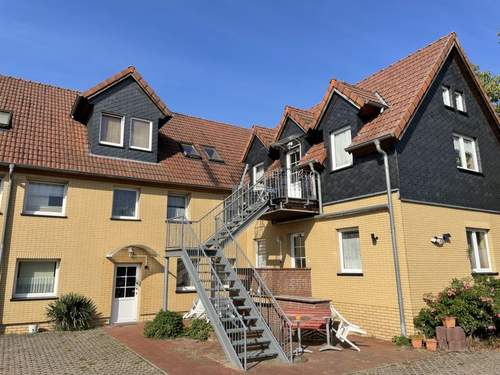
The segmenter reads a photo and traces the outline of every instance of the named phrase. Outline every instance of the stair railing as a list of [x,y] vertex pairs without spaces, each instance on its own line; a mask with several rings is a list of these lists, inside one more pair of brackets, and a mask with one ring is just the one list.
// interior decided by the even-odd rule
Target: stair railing
[[[169,221],[177,225],[170,228],[168,235],[170,243],[177,243],[182,251],[186,253],[191,264],[185,265],[186,269],[190,269],[191,282],[195,284],[200,298],[208,296],[209,303],[214,310],[216,316],[208,317],[222,328],[226,337],[222,337],[222,345],[231,345],[236,355],[230,356],[235,361],[239,361],[243,369],[247,370],[247,336],[248,328],[244,322],[242,317],[233,303],[228,286],[228,282],[223,282],[220,277],[220,273],[214,268],[213,259],[208,256],[191,223],[183,216],[175,218]],[[215,317],[219,318],[217,323]],[[204,290],[205,295],[202,294]],[[205,301],[204,304],[207,309]]]
[[293,361],[292,324],[277,301],[275,297],[257,271],[237,241],[223,222],[218,221],[219,225],[228,232],[229,240],[223,242],[223,247],[218,251],[222,251],[224,256],[231,264],[237,276],[249,294],[262,317],[274,336],[279,346],[289,361]]

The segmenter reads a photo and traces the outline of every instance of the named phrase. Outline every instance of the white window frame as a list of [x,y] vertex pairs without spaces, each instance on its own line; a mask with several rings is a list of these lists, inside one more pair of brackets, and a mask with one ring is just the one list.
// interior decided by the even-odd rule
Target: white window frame
[[352,141],[352,131],[350,126],[347,126],[340,129],[334,131],[330,133],[330,142],[332,170],[333,171],[339,170],[342,169],[347,168],[353,165],[353,155],[344,150],[349,156],[350,160],[348,164],[346,164],[338,166],[336,161],[335,152],[335,137],[344,132],[349,131],[349,133],[351,141]]
[[[49,298],[53,298],[57,297],[59,277],[60,261],[59,259],[17,259],[16,262],[12,295],[16,299],[30,299]],[[20,263],[24,262],[31,262],[29,263],[38,262],[53,262],[56,264],[55,269],[54,285],[54,289],[52,293],[34,293],[18,294],[16,293],[17,285],[17,281]]]
[[262,176],[259,179],[263,177],[265,173],[264,164],[264,162],[261,162],[253,166],[252,180],[252,185],[255,185],[258,180],[257,178],[256,180],[256,174],[257,168],[261,167],[262,165],[263,172]]
[[[103,112],[101,114],[99,128],[99,144],[106,145],[106,146],[123,147],[124,143],[124,137],[125,117],[123,116],[117,115]],[[103,116],[113,117],[121,120],[121,139],[120,143],[109,142],[101,140],[102,130],[102,122]]]
[[303,259],[302,258],[304,259],[305,266],[300,268],[300,269],[307,268],[307,260],[305,246],[305,237],[303,232],[299,232],[301,233],[292,233],[290,236],[291,259],[291,264],[292,268],[297,268],[296,259],[297,257],[295,253],[295,240],[296,238],[301,236],[303,238],[304,244],[304,256],[299,258]]
[[[456,90],[454,93],[455,108],[460,112],[465,113],[467,112],[467,109],[465,100],[465,96],[464,92]],[[461,97],[462,107],[464,108],[460,109],[458,106],[457,96],[459,96]]]
[[[153,122],[149,120],[144,119],[135,117],[130,118],[130,140],[129,145],[130,149],[138,150],[143,151],[147,151],[151,152],[152,150],[152,142],[153,126]],[[138,147],[140,146],[134,146],[132,143],[132,125],[134,120],[145,122],[149,123],[149,144],[148,148]],[[122,136],[123,138],[123,134],[122,132]]]
[[[477,140],[471,137],[456,133],[453,133],[452,141],[454,143],[454,139],[456,136],[459,140],[459,148],[461,163],[463,165],[459,166],[457,164],[457,168],[470,171],[477,172],[481,172],[480,161],[479,149],[478,147]],[[464,140],[472,141],[474,147],[473,160],[475,167],[474,169],[467,168],[465,153],[465,149]]]
[[184,206],[185,212],[185,218],[188,220],[190,220],[189,210],[190,200],[190,194],[174,193],[168,193],[167,196],[167,220],[171,220],[176,221],[172,219],[168,219],[168,215],[169,199],[171,197],[183,197],[185,200],[185,208]]
[[[443,103],[446,107],[453,108],[453,102],[454,98],[453,98],[451,89],[450,87],[446,85],[442,85],[441,87],[441,91],[442,95]],[[449,103],[446,102],[445,97],[445,93],[447,94],[448,102]]]
[[359,255],[361,263],[362,265],[361,252],[361,239],[360,232],[358,227],[353,227],[351,228],[345,228],[338,230],[339,252],[340,257],[341,273],[350,274],[362,274],[363,272],[362,268],[358,269],[348,269],[344,267],[343,248],[343,233],[357,231],[358,233],[359,251]]
[[[139,215],[139,208],[140,190],[131,188],[114,187],[113,189],[112,204],[112,219],[127,220],[138,220],[140,216]],[[117,216],[113,215],[113,210],[114,194],[116,190],[127,191],[132,191],[136,193],[135,214],[135,216]]]
[[485,238],[486,250],[489,267],[487,268],[478,268],[472,269],[472,273],[488,273],[492,272],[492,265],[490,252],[488,234],[488,230],[476,228],[466,228],[466,234],[470,231],[472,235],[473,247],[472,252],[470,256],[475,258],[475,263],[480,266],[480,261],[478,244],[477,239],[477,232],[481,232],[484,234]]
[[[62,217],[66,217],[66,203],[67,199],[68,183],[61,182],[43,181],[31,180],[33,181],[27,181],[26,184],[24,199],[23,204],[23,214],[32,215],[47,216]],[[62,209],[60,213],[58,213],[47,211],[32,211],[25,209],[29,198],[29,183],[49,185],[55,185],[64,186],[63,198]]]

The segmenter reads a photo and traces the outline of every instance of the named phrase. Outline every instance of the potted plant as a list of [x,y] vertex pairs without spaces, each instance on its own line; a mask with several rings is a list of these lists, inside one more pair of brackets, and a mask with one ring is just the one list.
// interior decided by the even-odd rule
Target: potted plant
[[434,352],[437,350],[437,340],[434,338],[427,338],[425,341],[426,346],[427,350]]
[[456,325],[456,317],[452,316],[444,316],[442,319],[443,326],[447,328],[454,328]]
[[420,334],[416,334],[410,337],[412,346],[415,349],[420,349],[422,348],[423,340],[423,336]]

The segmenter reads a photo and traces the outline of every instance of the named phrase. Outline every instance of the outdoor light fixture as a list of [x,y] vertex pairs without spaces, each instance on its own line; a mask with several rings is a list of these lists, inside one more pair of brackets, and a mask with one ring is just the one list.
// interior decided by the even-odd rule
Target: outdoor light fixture
[[128,255],[131,259],[134,255],[134,251],[132,247],[129,247],[128,250]]
[[445,243],[449,243],[450,242],[451,234],[449,233],[443,233],[445,234],[435,236],[431,238],[431,242],[436,245],[440,247],[444,245]]
[[379,238],[375,233],[371,233],[371,239],[373,244],[375,245],[377,242]]

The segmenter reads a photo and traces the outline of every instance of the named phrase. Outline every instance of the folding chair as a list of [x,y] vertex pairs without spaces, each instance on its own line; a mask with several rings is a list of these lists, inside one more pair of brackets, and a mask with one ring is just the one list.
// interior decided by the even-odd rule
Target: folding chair
[[191,309],[183,315],[183,319],[190,319],[195,318],[204,319],[208,320],[205,309],[203,304],[199,298],[196,298]]
[[363,330],[358,326],[351,323],[346,319],[336,310],[332,304],[330,304],[330,308],[332,316],[332,322],[338,321],[339,324],[336,330],[332,325],[332,329],[335,333],[336,338],[342,343],[346,342],[353,348],[358,351],[361,349],[348,339],[348,336],[352,333],[363,335],[367,335],[367,332]]

